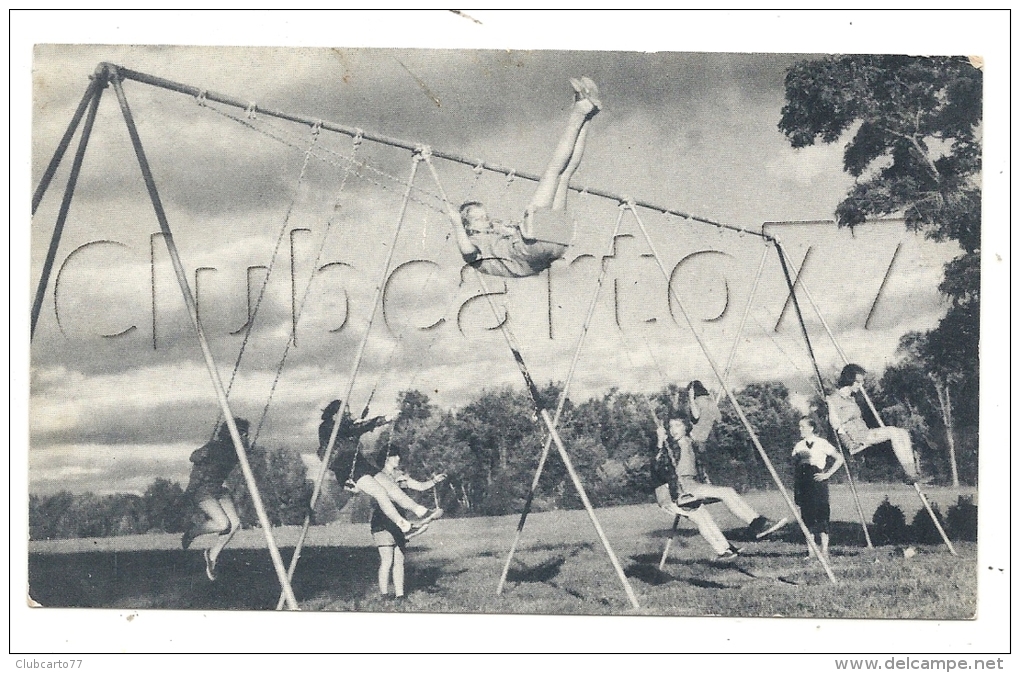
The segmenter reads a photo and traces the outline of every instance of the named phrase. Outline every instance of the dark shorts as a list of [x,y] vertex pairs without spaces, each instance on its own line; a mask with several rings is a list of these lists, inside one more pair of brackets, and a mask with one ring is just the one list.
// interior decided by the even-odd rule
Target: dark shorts
[[396,524],[377,507],[374,507],[370,522],[370,529],[374,540],[377,546],[396,546],[402,549],[406,546],[406,539],[405,535]]
[[358,453],[351,453],[339,454],[333,464],[332,469],[338,481],[342,486],[349,478],[356,482],[363,476],[375,476],[381,471],[374,463]]
[[209,474],[210,470],[205,465],[195,465],[190,476],[186,494],[191,497],[192,501],[197,504],[207,500],[218,500],[229,495],[229,491],[225,487],[223,481],[216,476]]

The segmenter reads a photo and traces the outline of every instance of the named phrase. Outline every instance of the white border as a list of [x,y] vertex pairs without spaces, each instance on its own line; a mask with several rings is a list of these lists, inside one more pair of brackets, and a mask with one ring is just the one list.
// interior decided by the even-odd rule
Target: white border
[[[175,652],[232,650],[307,651],[323,646],[340,650],[377,651],[573,652],[684,650],[729,652],[782,651],[801,652],[906,651],[1000,652],[1008,647],[1010,550],[1006,428],[1006,390],[1001,371],[986,371],[982,410],[982,477],[979,618],[972,622],[935,622],[604,617],[594,618],[429,615],[382,616],[365,614],[295,615],[201,612],[189,613],[100,610],[29,610],[24,603],[26,545],[16,522],[26,520],[28,341],[28,213],[32,45],[37,42],[229,45],[522,48],[761,52],[874,52],[980,54],[985,58],[985,188],[982,351],[985,363],[1009,352],[1001,310],[1007,307],[1010,252],[1007,239],[1009,159],[1007,153],[1009,72],[1009,14],[848,11],[837,12],[743,11],[681,13],[464,11],[476,21],[440,9],[418,12],[309,13],[213,12],[162,13],[129,11],[93,12],[11,11],[11,298],[11,452],[11,651],[24,652]],[[205,659],[174,662],[187,665],[227,660]],[[103,665],[116,667],[128,661],[103,658]]]

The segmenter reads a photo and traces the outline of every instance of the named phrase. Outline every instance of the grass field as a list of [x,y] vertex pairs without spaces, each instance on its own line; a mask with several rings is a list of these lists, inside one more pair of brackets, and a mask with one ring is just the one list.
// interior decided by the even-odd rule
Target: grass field
[[[806,548],[795,525],[768,541],[752,542],[720,504],[711,506],[722,528],[745,551],[736,562],[718,562],[690,524],[682,524],[663,572],[657,567],[672,521],[652,504],[600,509],[596,512],[642,606],[634,612],[584,510],[531,514],[502,595],[494,593],[517,523],[517,516],[440,520],[408,547],[408,599],[400,604],[379,599],[374,583],[378,559],[366,524],[332,524],[312,528],[292,585],[302,610],[549,614],[622,614],[941,619],[972,619],[977,610],[976,544],[956,541],[959,557],[952,556],[944,546],[918,546],[912,559],[894,547],[867,548],[848,492],[834,485],[832,567],[839,584],[831,585],[818,561],[804,561]],[[28,563],[31,598],[42,606],[159,609],[273,609],[280,591],[261,530],[241,531],[219,560],[219,580],[209,583],[204,573],[201,549],[212,537],[199,538],[189,552],[180,549],[178,535],[146,535],[96,539],[31,542]],[[862,486],[861,499],[868,520],[885,495],[903,508],[909,523],[920,504],[913,491],[903,486]],[[786,508],[777,492],[749,493],[748,501],[766,515],[782,516]],[[285,560],[289,559],[300,528],[283,526],[273,532]],[[957,491],[933,489],[928,496],[945,512],[956,500]]]

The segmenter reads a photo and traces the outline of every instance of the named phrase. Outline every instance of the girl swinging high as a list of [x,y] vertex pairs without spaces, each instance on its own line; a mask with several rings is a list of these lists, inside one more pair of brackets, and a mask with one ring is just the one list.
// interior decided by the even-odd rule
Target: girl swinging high
[[573,225],[566,208],[569,183],[583,156],[588,123],[601,108],[597,86],[590,78],[570,79],[575,95],[575,99],[567,125],[530,201],[521,225],[491,219],[484,205],[476,201],[467,201],[460,206],[459,215],[450,214],[459,250],[465,262],[486,274],[504,277],[526,277],[541,273],[564,254],[573,236]]

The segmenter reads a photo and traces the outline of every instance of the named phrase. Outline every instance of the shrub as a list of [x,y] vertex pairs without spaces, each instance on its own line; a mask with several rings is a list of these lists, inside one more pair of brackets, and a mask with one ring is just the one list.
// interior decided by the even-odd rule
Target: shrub
[[879,545],[900,543],[907,541],[909,532],[904,514],[901,508],[892,504],[887,496],[874,512],[873,519],[873,530],[875,541]]
[[973,502],[973,497],[960,495],[957,503],[949,508],[946,516],[947,534],[954,539],[977,542],[978,508]]
[[[944,541],[927,510],[923,507],[918,510],[913,519],[911,525],[911,531],[913,540],[918,543],[923,544],[938,544]],[[931,503],[932,510],[945,530],[945,520],[940,511],[937,503]]]

